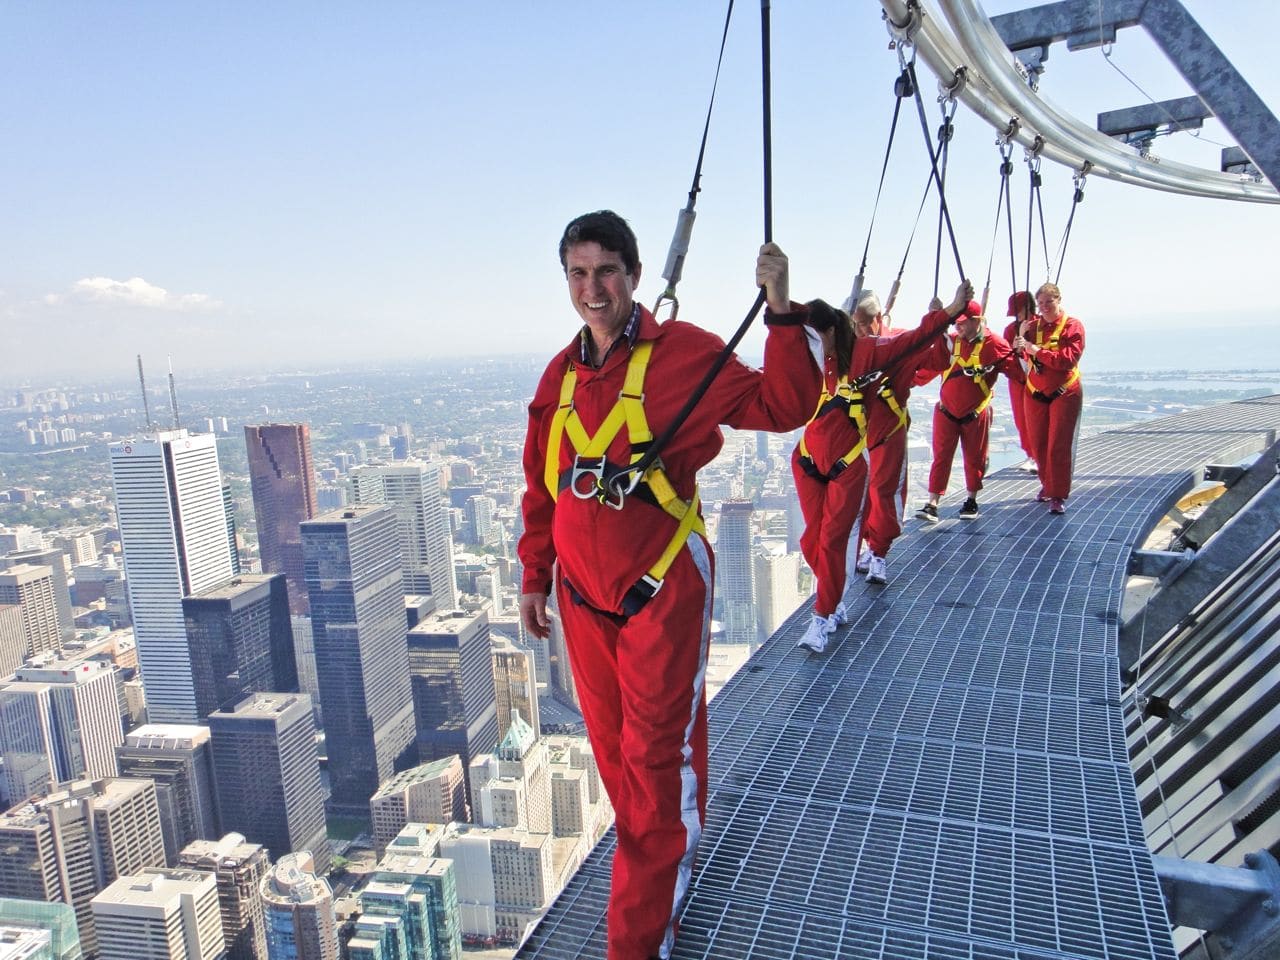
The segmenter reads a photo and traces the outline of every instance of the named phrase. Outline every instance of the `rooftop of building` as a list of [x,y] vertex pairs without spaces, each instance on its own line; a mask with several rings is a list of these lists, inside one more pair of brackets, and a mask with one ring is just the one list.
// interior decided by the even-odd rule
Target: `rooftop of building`
[[460,758],[456,755],[451,756],[419,765],[400,772],[381,785],[371,799],[375,800],[400,793],[409,786],[435,779],[445,774],[452,768],[456,768],[458,777],[462,775]]
[[457,610],[434,612],[426,617],[408,632],[412,635],[458,635],[474,625],[481,614]]
[[310,711],[310,699],[305,693],[254,692],[238,702],[229,710],[218,710],[210,718],[234,717],[240,719],[252,718],[273,719],[304,701]]
[[146,723],[132,730],[125,736],[126,746],[135,748],[181,750],[191,748],[210,739],[210,732],[208,726],[191,724],[176,724]]
[[198,592],[191,597],[198,600],[229,600],[238,598],[248,593],[261,589],[263,585],[268,583],[277,578],[282,578],[284,574],[262,573],[241,573],[226,581]]
[[93,898],[93,905],[122,905],[132,907],[162,907],[172,904],[177,897],[213,883],[212,874],[185,868],[147,868],[138,874],[121,876]]

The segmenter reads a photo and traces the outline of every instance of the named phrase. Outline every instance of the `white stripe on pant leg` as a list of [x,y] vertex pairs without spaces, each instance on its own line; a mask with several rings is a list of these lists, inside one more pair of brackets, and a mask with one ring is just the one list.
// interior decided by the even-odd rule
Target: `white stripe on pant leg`
[[692,870],[702,830],[698,804],[699,785],[696,772],[693,768],[691,739],[704,687],[708,653],[712,604],[713,600],[710,560],[705,542],[697,533],[690,533],[687,545],[695,565],[704,580],[704,607],[699,647],[698,669],[692,686],[690,719],[685,729],[681,750],[681,815],[686,831],[685,851],[678,865],[669,920],[659,954],[660,958],[669,958],[673,947],[675,934],[674,925],[690,886]]

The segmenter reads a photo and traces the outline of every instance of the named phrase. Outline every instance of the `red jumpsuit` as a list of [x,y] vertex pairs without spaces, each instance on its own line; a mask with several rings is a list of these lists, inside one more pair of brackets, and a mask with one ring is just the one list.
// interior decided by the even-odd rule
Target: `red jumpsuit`
[[1078,319],[1063,315],[1056,324],[1038,316],[1024,338],[1043,347],[1034,357],[1024,356],[1020,363],[1027,379],[1023,402],[1024,417],[1042,485],[1044,498],[1065,500],[1070,494],[1076,440],[1083,401],[1083,393],[1077,366],[1085,345],[1084,327]]
[[[943,375],[940,398],[933,411],[932,430],[932,458],[928,487],[930,494],[940,497],[947,490],[957,442],[962,452],[966,489],[973,495],[982,489],[982,481],[988,466],[989,433],[993,415],[990,403],[991,391],[999,374],[1011,364],[1011,349],[1006,341],[997,334],[988,331],[973,343],[951,333],[933,345],[923,361],[915,382],[919,386],[939,374]],[[966,374],[974,366],[990,371]],[[958,362],[955,350],[958,341],[959,347]]]
[[[671,542],[678,524],[670,514],[632,494],[619,510],[565,490],[553,501],[543,479],[548,440],[565,372],[573,363],[578,379],[572,402],[586,432],[593,434],[618,400],[631,351],[616,348],[597,370],[579,364],[579,337],[549,363],[531,403],[524,459],[527,488],[523,501],[525,531],[519,543],[524,593],[549,593],[554,575],[571,666],[600,774],[615,809],[617,837],[607,931],[609,960],[637,960],[670,953],[678,913],[687,892],[704,820],[707,789],[707,737],[704,680],[709,638],[714,576],[711,548],[700,534],[690,534],[653,598],[629,619],[620,615],[623,598]],[[765,316],[770,326],[762,372],[731,358],[661,455],[665,471],[680,497],[688,501],[694,493],[697,470],[714,458],[723,445],[720,423],[744,430],[788,431],[803,424],[817,402],[818,376],[802,325],[806,315],[799,307],[795,314]],[[659,323],[642,307],[636,341],[655,341],[645,378],[644,413],[654,437],[661,435],[724,345],[718,337],[686,322]],[[629,439],[625,426],[610,444],[606,458],[613,464],[629,463]],[[560,446],[560,470],[570,468],[575,451],[566,436]]]
[[[836,462],[847,455],[863,438],[854,419],[838,409],[812,419],[805,428],[804,441],[814,468],[822,477],[814,477],[802,467],[799,448],[793,452],[792,467],[805,525],[800,542],[802,552],[818,583],[814,613],[827,618],[834,612],[845,589],[848,545],[852,529],[864,502],[870,458],[865,448],[834,479],[827,480]],[[890,366],[940,334],[951,320],[944,309],[926,314],[918,328],[893,337],[863,337],[854,341],[849,374],[850,381],[868,372]],[[834,357],[826,358],[824,375],[828,392],[833,394],[838,384]],[[867,424],[868,439],[876,435],[870,418]]]
[[[1010,403],[1014,424],[1019,440],[1020,447],[1028,458],[1035,459],[1026,425],[1023,406],[1026,394],[1025,374],[1020,364],[1012,362],[1007,369],[1007,380]],[[1020,322],[1015,320],[1004,329],[1004,340],[1011,344],[1014,338],[1019,335]]]
[[[888,384],[905,422],[878,392],[871,402],[868,426],[870,457],[868,485],[860,539],[865,540],[875,555],[884,558],[902,531],[901,522],[905,506],[907,483],[907,453],[910,423],[908,401],[918,365],[931,343],[904,359],[891,374]],[[901,335],[903,331],[890,331],[880,339],[892,339]]]

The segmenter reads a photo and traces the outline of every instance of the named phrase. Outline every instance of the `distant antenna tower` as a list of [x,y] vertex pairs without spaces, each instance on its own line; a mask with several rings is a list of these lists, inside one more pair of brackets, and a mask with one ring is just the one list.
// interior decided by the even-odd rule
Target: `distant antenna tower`
[[141,354],[137,354],[137,361],[138,371],[147,431],[154,430],[150,414]]
[[174,378],[171,355],[168,358],[168,377],[169,389],[174,429],[178,429],[180,426],[175,382]]

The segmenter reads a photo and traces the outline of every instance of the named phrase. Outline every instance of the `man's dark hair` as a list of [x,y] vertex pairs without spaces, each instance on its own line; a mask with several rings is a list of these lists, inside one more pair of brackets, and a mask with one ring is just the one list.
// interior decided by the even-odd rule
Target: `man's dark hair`
[[637,238],[626,221],[611,210],[600,210],[578,216],[567,225],[559,245],[559,258],[563,269],[567,269],[566,256],[569,247],[580,243],[595,242],[606,250],[620,255],[628,274],[634,276],[640,264]]

